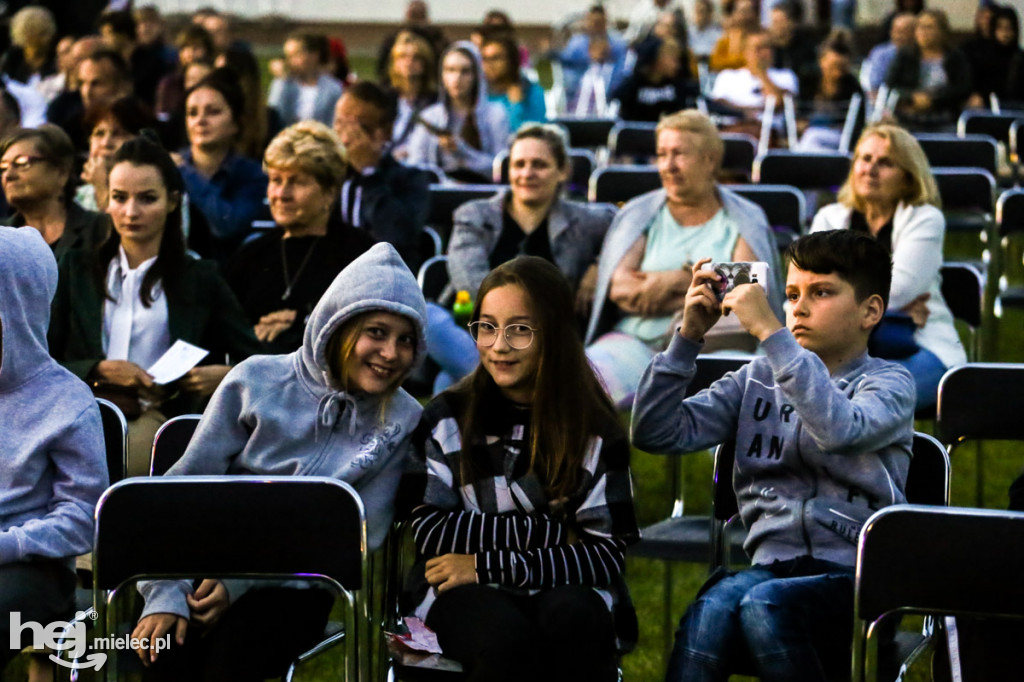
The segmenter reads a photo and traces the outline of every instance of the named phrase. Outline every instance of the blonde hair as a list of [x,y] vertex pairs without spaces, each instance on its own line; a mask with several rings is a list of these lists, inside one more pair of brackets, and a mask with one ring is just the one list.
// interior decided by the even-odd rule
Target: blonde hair
[[[415,32],[404,30],[398,34],[390,52],[387,69],[390,85],[399,90],[418,86],[417,96],[432,93],[437,90],[437,67],[435,50],[425,38]],[[398,50],[408,45],[414,46],[417,59],[423,63],[423,72],[418,84],[399,83],[404,77],[399,74],[394,65]]]
[[[875,124],[865,128],[858,141],[854,155],[855,160],[862,143],[870,137],[875,136],[887,141],[889,145],[889,155],[897,167],[907,175],[906,190],[899,200],[910,205],[930,204],[941,209],[941,198],[927,159],[918,141],[904,128],[891,124]],[[853,185],[854,164],[851,164],[849,176],[839,192],[837,199],[843,205],[863,212],[865,208],[863,199],[854,193]]]
[[13,44],[24,48],[36,39],[41,43],[48,45],[56,35],[57,28],[53,14],[47,8],[31,5],[18,11],[11,20],[10,29],[11,40]]
[[339,190],[346,178],[348,161],[346,149],[332,129],[317,121],[303,121],[287,127],[277,135],[266,148],[263,159],[264,169],[273,168],[285,170],[297,170],[308,173],[326,190]]
[[655,130],[655,140],[666,129],[696,134],[703,139],[703,149],[711,156],[716,174],[720,168],[724,154],[724,145],[714,124],[708,116],[695,109],[686,109],[664,116],[658,123]]
[[[376,309],[371,309],[360,313],[345,321],[333,331],[325,349],[326,357],[326,362],[332,376],[343,390],[347,392],[351,391],[346,363],[348,359],[354,351],[357,342],[369,315],[378,312],[389,312]],[[384,423],[390,400],[401,385],[406,375],[402,375],[395,380],[387,389],[382,396],[378,417],[381,423]]]

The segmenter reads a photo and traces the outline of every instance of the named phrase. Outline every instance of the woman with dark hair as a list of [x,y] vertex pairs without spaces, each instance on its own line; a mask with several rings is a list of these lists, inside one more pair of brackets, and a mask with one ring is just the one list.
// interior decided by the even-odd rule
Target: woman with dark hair
[[516,42],[511,37],[498,35],[485,37],[481,49],[482,66],[487,85],[489,101],[500,105],[505,109],[511,131],[518,130],[525,122],[544,122],[546,118],[546,110],[543,89],[540,85],[523,76],[520,69]]
[[986,109],[989,105],[989,95],[995,95],[1004,108],[1008,102],[1019,102],[1024,100],[1024,54],[1019,45],[1019,19],[1015,9],[1007,5],[996,5],[988,9],[989,27],[989,37],[982,46],[977,46],[973,54],[967,53],[971,60],[975,86],[967,105]]
[[419,470],[425,477],[421,502],[412,512],[412,526],[419,559],[409,579],[418,585],[416,614],[436,632],[444,654],[462,663],[470,680],[616,680],[618,652],[635,643],[637,622],[623,577],[625,547],[638,539],[629,472],[629,442],[613,407],[589,365],[574,327],[573,294],[561,270],[539,257],[521,256],[494,269],[480,286],[470,325],[481,365],[461,383],[437,396],[425,409],[416,437]]
[[282,120],[275,109],[268,107],[262,90],[260,66],[256,58],[249,49],[230,45],[226,50],[217,56],[214,66],[226,69],[234,74],[244,96],[244,118],[246,124],[240,133],[237,145],[239,153],[250,159],[260,160],[267,145],[284,127]]
[[168,416],[198,410],[230,368],[223,364],[206,364],[191,369],[182,378],[167,386],[158,386],[147,371],[179,338],[209,351],[207,362],[222,363],[226,353],[238,361],[261,349],[234,296],[220,276],[216,264],[187,256],[181,228],[182,178],[169,155],[159,144],[141,136],[123,144],[110,162],[108,211],[115,230],[97,250],[77,249],[68,252],[60,267],[59,281],[51,316],[48,345],[54,358],[91,385],[98,394],[116,396],[129,418],[129,475],[147,474],[153,434]]
[[417,123],[419,113],[437,101],[437,58],[432,46],[424,37],[411,30],[403,30],[398,34],[390,51],[387,69],[388,84],[397,94],[397,113],[392,132],[391,154],[400,160],[405,160],[408,155],[408,140]]
[[715,45],[709,57],[709,66],[712,71],[719,71],[729,69],[743,68],[746,60],[744,54],[746,35],[759,28],[759,24],[756,6],[753,0],[725,0],[722,4],[724,32]]
[[509,131],[508,120],[502,107],[487,101],[484,78],[479,53],[474,45],[467,41],[459,41],[450,46],[442,56],[440,75],[442,86],[438,102],[423,111],[409,140],[407,162],[411,164],[428,164],[438,166],[455,180],[475,182],[489,182],[495,156],[504,147]]
[[190,202],[200,209],[209,224],[209,234],[187,234],[189,246],[203,256],[223,261],[231,255],[249,232],[252,221],[261,214],[268,179],[257,162],[236,153],[236,146],[245,128],[245,98],[233,72],[218,68],[186,93],[186,125],[190,147],[181,153],[179,166]]
[[799,90],[800,94],[798,126],[800,137],[797,149],[801,151],[839,150],[842,130],[852,98],[856,95],[863,97],[863,91],[851,67],[853,55],[852,37],[847,29],[835,29],[818,47],[817,67],[806,71],[800,81]]
[[84,209],[73,200],[73,186],[72,173],[75,151],[70,139],[64,131],[50,123],[37,128],[17,130],[0,143],[0,181],[7,201],[15,213],[5,219],[4,224],[15,227],[30,226],[39,230],[59,261],[72,249],[93,247],[105,239],[109,231],[109,221],[101,213]]
[[186,75],[192,65],[203,64],[212,68],[213,56],[215,52],[211,36],[203,27],[190,23],[177,34],[175,43],[178,50],[178,60],[176,68],[161,79],[156,89],[154,110],[162,125],[162,135],[170,148],[177,148],[185,140],[184,121],[185,93],[190,88],[186,81]]
[[964,54],[951,44],[950,25],[946,13],[938,9],[926,9],[919,13],[915,30],[915,44],[900,51],[891,65],[885,81],[889,88],[901,92],[896,114],[898,118],[911,127],[926,128],[945,127],[955,122],[967,98],[972,91],[972,80],[970,66]]
[[672,38],[662,39],[653,36],[636,47],[637,57],[633,73],[626,77],[611,94],[610,99],[620,102],[619,116],[624,120],[657,122],[663,115],[693,107],[699,92],[698,85],[691,75],[689,58],[682,45]]
[[83,167],[81,178],[83,182],[75,192],[75,201],[86,209],[98,211],[106,208],[108,198],[106,185],[110,169],[110,162],[116,152],[124,142],[140,134],[143,129],[157,127],[157,121],[146,105],[136,98],[129,96],[117,100],[110,105],[87,112],[84,123],[89,133],[89,155]]

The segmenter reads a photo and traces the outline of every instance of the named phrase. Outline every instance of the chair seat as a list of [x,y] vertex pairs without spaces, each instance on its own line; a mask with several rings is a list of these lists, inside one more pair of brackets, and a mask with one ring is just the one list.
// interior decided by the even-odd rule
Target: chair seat
[[[710,519],[706,516],[683,516],[672,518],[667,518],[641,530],[641,541],[629,549],[631,555],[645,558],[702,563],[708,561],[710,556]],[[743,556],[742,544],[746,534],[739,527],[728,531],[729,556]]]
[[946,211],[946,223],[948,231],[969,232],[985,232],[991,220],[984,216],[967,213],[963,213],[956,211]]

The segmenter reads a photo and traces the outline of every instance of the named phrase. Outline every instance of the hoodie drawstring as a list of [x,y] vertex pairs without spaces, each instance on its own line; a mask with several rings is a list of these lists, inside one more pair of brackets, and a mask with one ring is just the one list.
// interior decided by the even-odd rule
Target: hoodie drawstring
[[316,425],[313,439],[319,440],[319,431],[321,426],[333,431],[337,423],[338,419],[345,410],[347,403],[348,411],[348,432],[350,436],[355,434],[357,418],[356,401],[351,395],[343,392],[332,392],[325,395],[319,400]]

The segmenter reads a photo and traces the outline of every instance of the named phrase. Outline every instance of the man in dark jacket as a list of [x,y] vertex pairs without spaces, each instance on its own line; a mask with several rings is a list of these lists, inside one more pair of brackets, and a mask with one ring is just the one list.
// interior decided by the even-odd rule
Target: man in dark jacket
[[360,81],[347,89],[335,107],[333,127],[348,151],[348,160],[353,170],[342,187],[340,202],[340,218],[353,227],[367,229],[377,241],[386,241],[394,245],[410,268],[415,272],[424,256],[420,253],[421,233],[429,211],[429,176],[421,170],[405,166],[396,160],[387,150],[396,113],[395,97],[369,81]]

